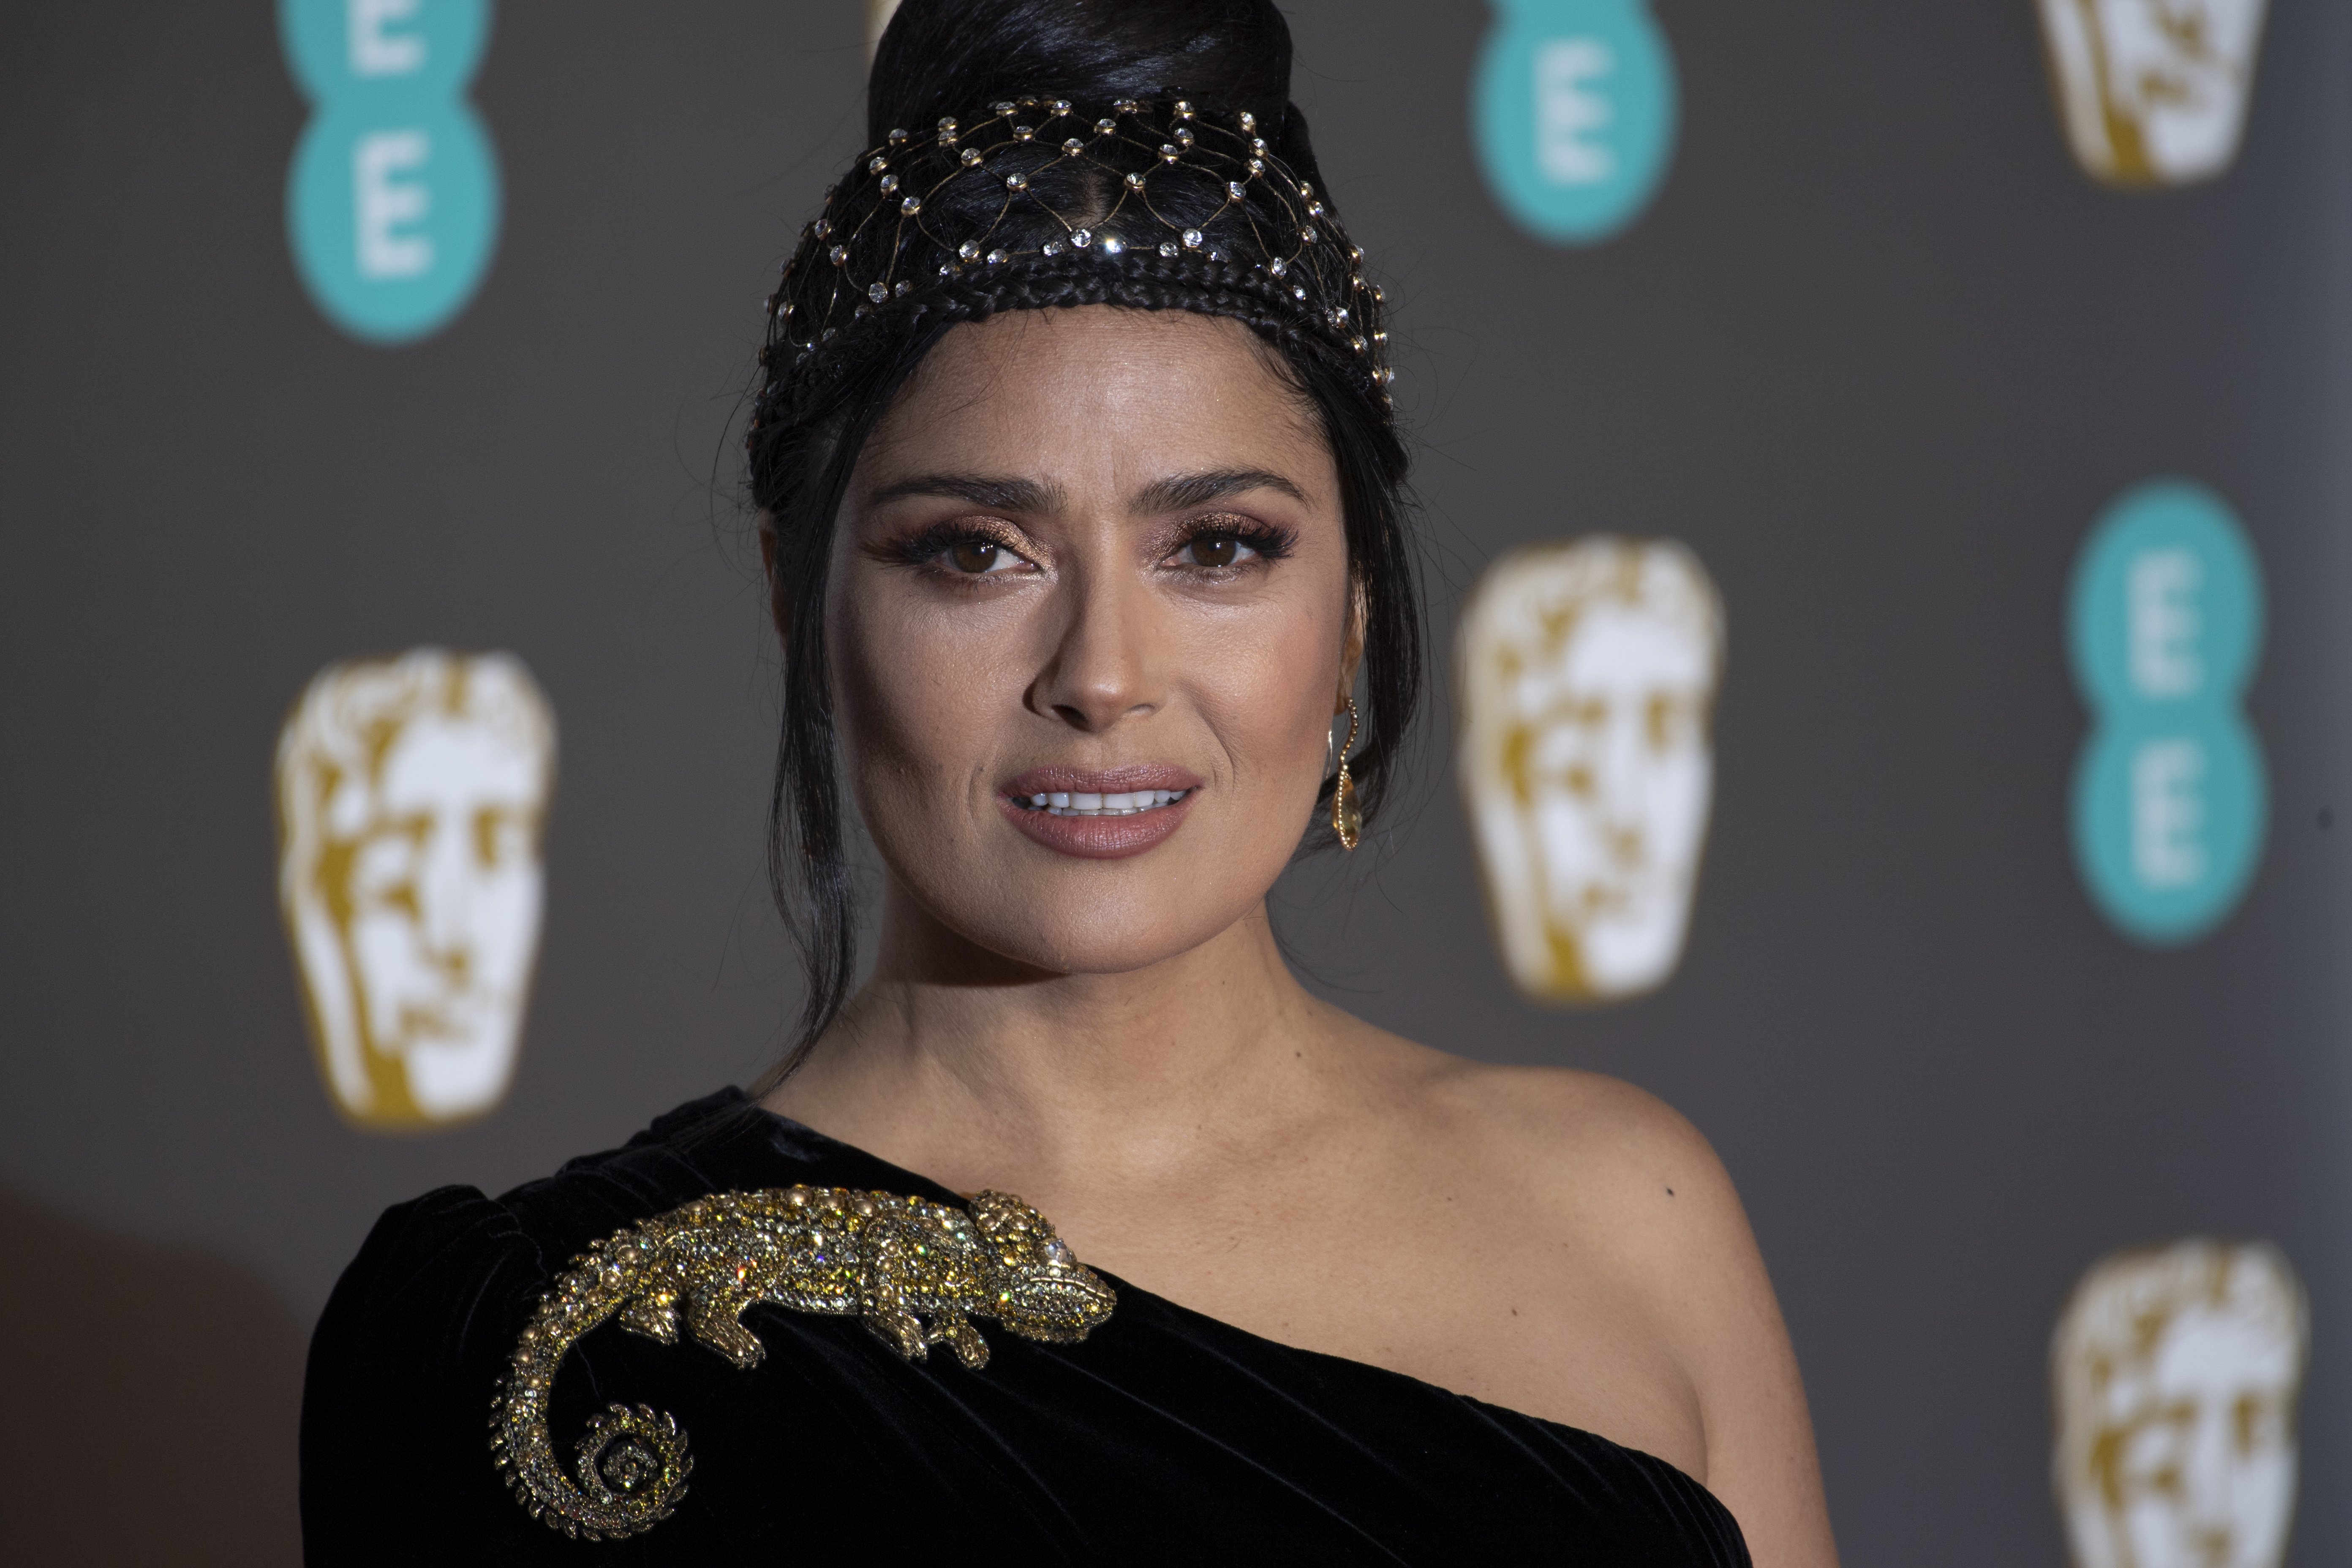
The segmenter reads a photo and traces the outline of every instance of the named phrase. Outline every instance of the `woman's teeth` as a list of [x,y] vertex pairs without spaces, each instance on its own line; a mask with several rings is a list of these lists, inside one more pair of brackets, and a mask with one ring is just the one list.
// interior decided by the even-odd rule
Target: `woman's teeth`
[[1126,793],[1050,792],[1013,797],[1016,803],[1029,809],[1045,811],[1053,815],[1073,816],[1108,816],[1130,815],[1165,806],[1183,798],[1190,790],[1140,790]]

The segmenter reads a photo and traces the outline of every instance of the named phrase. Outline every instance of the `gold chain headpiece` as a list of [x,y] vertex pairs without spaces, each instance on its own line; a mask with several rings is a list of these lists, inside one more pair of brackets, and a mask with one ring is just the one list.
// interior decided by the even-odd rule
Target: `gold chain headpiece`
[[748,438],[808,410],[876,335],[919,331],[926,322],[978,320],[1006,310],[1095,303],[1192,310],[1238,319],[1276,339],[1303,345],[1348,373],[1385,410],[1391,380],[1381,291],[1362,276],[1362,252],[1349,242],[1328,202],[1274,152],[1255,117],[1176,100],[1164,104],[1124,99],[1097,115],[1060,98],[998,100],[970,122],[950,116],[922,135],[899,130],[859,158],[805,232],[769,306],[764,384]]

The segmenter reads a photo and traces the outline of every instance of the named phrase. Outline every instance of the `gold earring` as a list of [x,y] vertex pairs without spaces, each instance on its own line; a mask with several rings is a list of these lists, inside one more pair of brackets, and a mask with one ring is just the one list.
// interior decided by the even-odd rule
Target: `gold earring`
[[1337,786],[1334,791],[1330,820],[1331,827],[1346,850],[1353,851],[1359,845],[1361,823],[1348,761],[1359,732],[1360,718],[1356,703],[1351,696],[1347,699],[1350,725],[1347,742],[1340,747]]

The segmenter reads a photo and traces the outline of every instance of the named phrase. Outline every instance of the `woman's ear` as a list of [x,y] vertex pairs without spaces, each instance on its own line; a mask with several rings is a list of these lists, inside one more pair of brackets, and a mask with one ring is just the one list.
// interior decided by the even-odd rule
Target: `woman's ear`
[[1363,654],[1370,611],[1368,589],[1362,578],[1351,573],[1349,605],[1341,653],[1339,684],[1333,711],[1335,716],[1346,710]]

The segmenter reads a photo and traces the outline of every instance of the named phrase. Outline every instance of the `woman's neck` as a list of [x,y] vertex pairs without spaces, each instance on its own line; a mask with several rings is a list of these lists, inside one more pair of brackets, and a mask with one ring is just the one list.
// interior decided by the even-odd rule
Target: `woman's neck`
[[1339,1081],[1334,1014],[1302,989],[1285,963],[1262,906],[1200,946],[1139,970],[1115,974],[1062,974],[1016,969],[941,929],[898,897],[887,903],[877,967],[796,1074],[763,1100],[767,1108],[950,1184],[1024,1181],[1046,1190],[1076,1179],[1168,1181],[1239,1144],[1256,1143],[1318,1108]]

